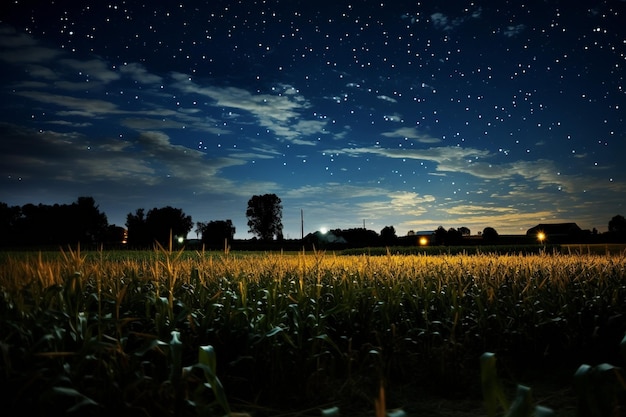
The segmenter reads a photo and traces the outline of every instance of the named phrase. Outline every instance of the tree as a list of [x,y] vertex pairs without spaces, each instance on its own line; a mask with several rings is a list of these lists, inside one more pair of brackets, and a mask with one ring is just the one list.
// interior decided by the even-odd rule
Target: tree
[[14,244],[74,245],[78,243],[88,244],[102,243],[106,236],[108,225],[107,216],[100,211],[92,197],[79,197],[77,201],[69,205],[65,204],[43,205],[27,204],[21,207],[9,207],[4,204],[0,210],[2,219],[0,229],[2,236],[3,242]]
[[116,225],[109,225],[105,234],[103,241],[106,245],[111,246],[118,247],[123,244],[127,243],[126,238],[126,232],[124,228]]
[[128,231],[128,242],[130,246],[141,246],[145,247],[151,245],[156,241],[165,247],[169,247],[170,237],[170,232],[172,239],[179,237],[186,237],[193,226],[191,216],[188,216],[180,209],[168,206],[161,208],[152,208],[146,215],[143,208],[136,210],[136,214],[128,213],[126,224]]
[[435,241],[438,245],[442,245],[446,244],[448,231],[442,226],[440,225],[435,231],[434,233],[435,237]]
[[380,244],[380,237],[378,233],[372,230],[360,227],[361,228],[339,229],[334,229],[330,231],[337,237],[339,242],[343,238],[343,242],[347,244],[348,247],[373,247]]
[[156,241],[165,247],[168,247],[171,238],[181,237],[185,238],[193,226],[192,218],[184,213],[181,209],[167,206],[162,208],[154,208],[148,211],[146,218],[146,224],[151,235],[152,241]]
[[218,220],[205,223],[201,231],[202,235],[201,242],[212,247],[222,247],[226,241],[229,245],[233,241],[236,230],[231,219],[227,220]]
[[461,234],[463,236],[470,236],[471,232],[469,228],[465,227],[459,227],[458,230]]
[[447,232],[447,237],[446,235],[448,245],[457,245],[461,243],[462,239],[462,235],[461,231],[454,228],[450,228]]
[[262,240],[267,241],[272,240],[275,236],[279,239],[282,235],[282,207],[281,200],[276,194],[266,194],[262,195],[254,195],[248,202],[248,206],[246,211],[246,215],[248,219],[249,232],[255,234]]
[[107,233],[108,221],[106,214],[99,211],[99,207],[96,204],[94,198],[90,197],[79,197],[77,201],[70,206],[69,211],[73,218],[70,222],[75,226],[75,234],[74,238],[83,243],[89,243],[102,242]]
[[141,208],[136,210],[135,214],[129,213],[127,215],[127,219],[125,224],[127,228],[127,239],[129,247],[144,246],[150,246],[150,236],[147,227],[144,208]]
[[622,235],[626,234],[626,218],[623,217],[625,216],[619,215],[615,215],[609,222],[608,227],[608,231],[615,234]]
[[4,245],[9,245],[17,243],[15,240],[18,236],[19,231],[18,228],[18,224],[21,214],[21,208],[18,206],[9,206],[5,203],[0,203],[0,243]]
[[193,231],[196,233],[196,237],[199,238],[199,236],[204,232],[202,231],[206,228],[207,224],[206,222],[196,222],[196,229]]
[[397,238],[395,228],[392,226],[386,226],[380,231],[380,236],[382,243],[386,245],[390,245],[395,243]]
[[482,233],[482,237],[483,241],[491,242],[495,241],[498,237],[499,236],[496,230],[492,227],[485,227]]

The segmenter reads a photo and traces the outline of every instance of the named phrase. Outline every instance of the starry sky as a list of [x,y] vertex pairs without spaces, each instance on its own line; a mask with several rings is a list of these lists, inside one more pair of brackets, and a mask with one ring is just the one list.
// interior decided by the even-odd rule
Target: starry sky
[[626,121],[626,2],[622,0],[590,1],[370,1],[241,0],[237,1],[53,1],[9,0],[0,7],[0,172],[0,200],[10,205],[72,203],[80,196],[92,196],[111,224],[124,226],[128,212],[168,206],[182,209],[194,222],[232,219],[238,239],[250,239],[245,212],[251,196],[274,192],[282,201],[285,238],[300,239],[303,212],[304,234],[324,229],[365,227],[377,231],[392,225],[399,236],[415,231],[468,227],[473,234],[492,226],[501,234],[522,234],[538,223],[575,222],[582,228],[606,231],[611,217],[626,214]]

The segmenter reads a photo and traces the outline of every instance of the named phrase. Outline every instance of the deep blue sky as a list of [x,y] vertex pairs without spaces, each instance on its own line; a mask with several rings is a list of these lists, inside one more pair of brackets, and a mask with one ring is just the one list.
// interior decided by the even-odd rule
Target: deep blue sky
[[305,234],[323,228],[365,227],[377,231],[393,225],[398,233],[465,226],[475,233],[490,225],[502,234],[523,232],[539,223],[573,221],[583,228],[605,231],[612,216],[626,213],[626,80],[626,1],[599,1],[213,1],[13,1],[0,7],[0,63],[3,73],[0,94],[0,200],[10,205],[72,203],[80,196],[93,196],[111,224],[124,225],[127,214],[137,209],[170,206],[183,209],[195,222],[232,219],[239,238],[248,238],[245,211],[251,196],[273,192],[282,199],[285,237],[300,238],[300,214],[303,209]]

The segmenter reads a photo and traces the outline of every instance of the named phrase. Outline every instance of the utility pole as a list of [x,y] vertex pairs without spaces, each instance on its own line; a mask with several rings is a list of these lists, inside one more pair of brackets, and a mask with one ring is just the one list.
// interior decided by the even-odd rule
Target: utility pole
[[365,223],[365,219],[363,219],[363,229],[367,228],[366,227]]
[[301,237],[302,241],[304,237],[304,224],[303,213],[303,209],[301,209]]

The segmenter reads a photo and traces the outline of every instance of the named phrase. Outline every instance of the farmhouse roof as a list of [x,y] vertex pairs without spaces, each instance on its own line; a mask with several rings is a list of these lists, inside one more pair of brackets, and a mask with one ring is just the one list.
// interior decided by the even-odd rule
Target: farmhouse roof
[[576,223],[572,222],[566,223],[543,223],[529,229],[526,234],[529,235],[534,235],[538,233],[538,232],[542,232],[549,236],[569,236],[574,235],[582,231],[580,227]]
[[435,234],[435,231],[429,230],[427,231],[418,231],[414,232],[414,235],[417,236],[429,236]]

